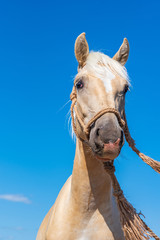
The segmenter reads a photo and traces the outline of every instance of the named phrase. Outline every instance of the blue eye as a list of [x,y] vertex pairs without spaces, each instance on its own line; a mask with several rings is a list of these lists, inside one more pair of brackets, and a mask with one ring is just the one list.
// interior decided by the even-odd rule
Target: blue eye
[[82,80],[79,80],[76,84],[76,88],[78,89],[82,89],[84,85]]

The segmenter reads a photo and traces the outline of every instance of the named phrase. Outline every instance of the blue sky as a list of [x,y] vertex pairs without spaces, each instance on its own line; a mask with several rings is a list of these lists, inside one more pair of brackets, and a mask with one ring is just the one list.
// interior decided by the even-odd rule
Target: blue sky
[[[72,88],[73,78],[77,70],[77,63],[74,56],[74,43],[76,38],[81,32],[85,32],[90,49],[101,51],[112,57],[120,46],[124,37],[128,38],[130,45],[130,55],[126,66],[132,83],[131,92],[127,94],[126,105],[126,111],[130,130],[140,150],[156,159],[160,160],[159,140],[160,132],[159,120],[160,116],[159,99],[160,79],[159,75],[160,37],[159,27],[160,23],[160,1],[149,1],[79,1],[10,1],[6,0],[0,2],[0,116],[0,240],[34,240],[39,226],[47,212],[54,202],[62,186],[72,171],[75,148],[75,144],[69,135],[67,114],[71,103],[60,109],[68,100]],[[160,176],[142,162],[138,157],[126,144],[123,149],[121,154],[116,162],[116,174],[126,196],[138,211],[142,211],[146,217],[146,221],[155,232],[160,235],[160,193],[159,189],[160,183]]]

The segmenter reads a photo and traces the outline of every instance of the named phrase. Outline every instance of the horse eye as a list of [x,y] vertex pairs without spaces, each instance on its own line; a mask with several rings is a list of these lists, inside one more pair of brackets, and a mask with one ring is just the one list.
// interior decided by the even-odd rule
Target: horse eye
[[129,89],[129,86],[127,84],[124,89],[124,90],[119,93],[118,94],[119,97],[123,97]]
[[129,89],[129,86],[127,85],[126,84],[124,91],[125,94]]
[[76,88],[78,89],[82,89],[84,85],[82,80],[79,80],[76,84]]

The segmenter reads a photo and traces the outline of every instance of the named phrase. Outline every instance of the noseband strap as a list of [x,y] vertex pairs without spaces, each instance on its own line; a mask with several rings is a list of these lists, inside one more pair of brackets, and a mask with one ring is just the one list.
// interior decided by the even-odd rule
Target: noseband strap
[[85,125],[78,112],[76,104],[77,97],[76,92],[74,87],[73,90],[70,96],[71,102],[72,100],[71,109],[72,123],[74,131],[77,137],[81,139],[77,131],[74,118],[74,111],[76,116],[76,117],[82,128],[88,140],[89,136],[90,130],[92,124],[94,124],[94,122],[106,113],[114,113],[116,116],[120,126],[124,129],[125,125],[125,121],[121,118],[120,113],[114,108],[106,108],[101,110]]

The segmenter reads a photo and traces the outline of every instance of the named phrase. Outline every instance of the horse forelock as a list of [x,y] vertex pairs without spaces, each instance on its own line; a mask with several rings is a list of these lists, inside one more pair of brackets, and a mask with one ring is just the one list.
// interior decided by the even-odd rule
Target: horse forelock
[[84,68],[88,72],[94,75],[102,80],[106,78],[107,75],[113,74],[117,75],[124,79],[130,84],[129,77],[126,68],[120,64],[120,63],[106,55],[100,52],[97,52],[91,51],[87,59],[86,64]]

